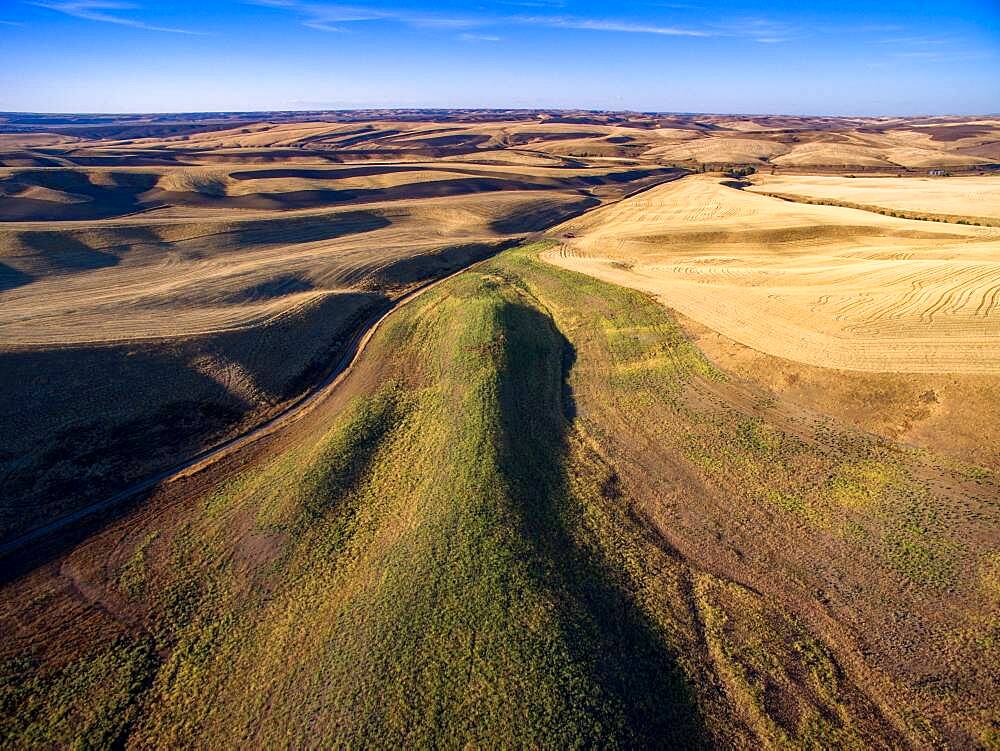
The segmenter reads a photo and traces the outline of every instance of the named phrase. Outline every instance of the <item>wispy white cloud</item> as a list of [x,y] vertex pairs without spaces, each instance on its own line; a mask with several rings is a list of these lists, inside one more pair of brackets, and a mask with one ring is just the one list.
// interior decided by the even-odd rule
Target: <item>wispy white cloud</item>
[[26,25],[22,22],[10,21],[4,20],[0,20],[0,25],[18,27],[22,27]]
[[904,52],[895,52],[891,54],[892,57],[903,58],[910,58],[929,59],[941,57],[941,53],[921,51],[908,51]]
[[877,40],[883,44],[926,46],[937,46],[949,44],[955,41],[953,38],[933,37],[918,37],[911,36],[907,37],[894,37]]
[[466,33],[461,33],[458,38],[463,41],[476,42],[497,42],[502,41],[502,38],[498,36],[488,34]]
[[506,20],[517,23],[529,25],[569,29],[611,32],[649,34],[671,36],[706,37],[713,36],[711,32],[680,27],[602,19],[592,19],[562,16],[517,16]]
[[750,17],[731,18],[724,22],[712,24],[712,28],[716,30],[719,35],[746,38],[761,44],[778,44],[790,41],[806,35],[805,30],[791,23],[768,18]]
[[832,32],[847,33],[893,33],[906,31],[905,27],[898,24],[862,24],[858,25],[841,27],[829,27],[828,30]]
[[391,13],[363,7],[335,4],[302,3],[295,0],[249,0],[250,4],[287,10],[296,14],[303,26],[319,31],[330,32],[342,32],[347,30],[342,24],[380,20],[393,17]]
[[993,53],[977,49],[957,36],[949,35],[942,36],[932,35],[899,35],[875,40],[887,60],[923,62],[931,63],[938,62],[953,62],[975,60],[992,57]]
[[964,51],[933,51],[922,50],[918,51],[902,51],[890,53],[889,57],[899,60],[907,60],[931,62],[959,62],[988,59],[995,57],[994,53],[982,50]]
[[566,3],[561,0],[499,0],[498,4],[502,5],[535,8],[545,8],[552,9],[565,7]]
[[[392,21],[418,28],[453,30],[472,30],[509,25],[599,32],[699,38],[716,37],[737,37],[763,44],[778,44],[802,36],[805,32],[791,24],[762,18],[736,18],[695,27],[685,25],[610,18],[597,18],[552,13],[493,15],[460,15],[450,16],[411,12],[407,10],[373,9],[366,6],[333,4],[303,0],[243,0],[249,4],[285,10],[295,15],[303,26],[317,30],[336,32],[345,31],[351,23],[381,20]],[[501,4],[514,6],[554,8],[562,4],[561,0],[507,0]],[[458,37],[467,41],[492,41],[495,34],[473,32]],[[677,3],[654,3],[660,7],[691,8],[696,6]]]
[[423,28],[451,30],[457,29],[481,27],[491,22],[487,19],[463,17],[416,16],[403,14],[398,16],[399,20],[412,26]]
[[126,2],[118,2],[114,0],[65,0],[57,2],[46,2],[39,0],[28,4],[44,8],[78,18],[98,22],[107,23],[152,31],[193,35],[201,35],[205,33],[187,29],[154,25],[135,18],[109,11],[130,11],[139,10],[140,6]]
[[344,24],[383,20],[391,20],[419,27],[450,29],[469,28],[482,25],[483,21],[471,18],[409,13],[404,11],[383,10],[360,6],[321,3],[301,2],[294,0],[246,0],[249,4],[287,10],[295,14],[302,25],[319,31],[341,32],[346,30]]
[[[375,10],[360,6],[303,2],[296,0],[244,0],[250,4],[287,10],[297,15],[302,24],[311,28],[327,31],[344,31],[344,24],[361,21],[390,20],[420,28],[445,29],[470,29],[507,24],[595,31],[697,37],[716,36],[713,32],[652,23],[631,22],[609,19],[597,19],[558,15],[448,16],[416,13],[398,10]],[[534,2],[527,0],[523,2],[512,2],[507,4],[535,7],[551,7],[557,3]]]
[[343,32],[347,30],[342,26],[336,26],[327,22],[316,20],[304,20],[302,23],[303,26],[316,30],[326,32]]

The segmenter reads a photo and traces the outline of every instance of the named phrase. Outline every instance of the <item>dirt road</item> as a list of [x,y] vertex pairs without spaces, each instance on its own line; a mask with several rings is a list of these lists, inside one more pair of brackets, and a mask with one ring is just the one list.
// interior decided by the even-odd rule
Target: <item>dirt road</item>
[[329,396],[349,374],[368,343],[390,314],[440,284],[489,260],[488,258],[464,267],[446,276],[425,283],[374,314],[366,320],[347,345],[340,359],[327,377],[314,388],[293,400],[276,415],[255,427],[198,453],[183,462],[130,485],[114,495],[34,529],[0,545],[0,560],[28,545],[63,529],[69,525],[114,507],[138,493],[198,472],[264,437],[272,434],[301,419]]
[[[289,403],[276,415],[255,427],[198,453],[183,462],[130,485],[112,496],[38,527],[0,545],[0,561],[30,544],[43,539],[75,523],[118,505],[136,494],[196,473],[268,435],[279,431],[302,418],[328,397],[349,374],[372,337],[391,313],[438,285],[489,260],[486,258],[459,269],[449,275],[425,283],[367,319],[345,348],[343,355],[327,377],[314,388]],[[651,186],[645,186],[627,193],[613,203],[619,202],[665,182],[669,182],[683,177],[685,173],[679,172]],[[535,233],[514,242],[542,237],[544,233]],[[510,246],[503,242],[497,251]]]

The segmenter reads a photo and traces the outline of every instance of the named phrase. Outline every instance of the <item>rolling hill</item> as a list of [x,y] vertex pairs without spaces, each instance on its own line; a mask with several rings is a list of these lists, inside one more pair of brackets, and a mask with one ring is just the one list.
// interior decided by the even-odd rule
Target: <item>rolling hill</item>
[[341,390],[290,432],[259,448],[251,462],[174,482],[82,544],[7,586],[0,615],[15,653],[5,665],[6,736],[38,743],[169,747],[191,741],[261,745],[444,744],[482,740],[515,745],[886,747],[973,743],[988,737],[996,676],[990,669],[995,590],[996,475],[842,429],[719,370],[693,346],[667,312],[645,296],[546,265],[528,245],[459,276],[400,310],[375,336]]
[[0,114],[0,634],[0,748],[517,747],[852,749],[994,748],[1000,738],[997,614],[1000,603],[1000,265],[1000,206],[994,180],[998,121],[978,118],[819,118],[576,112],[392,111],[121,116]]

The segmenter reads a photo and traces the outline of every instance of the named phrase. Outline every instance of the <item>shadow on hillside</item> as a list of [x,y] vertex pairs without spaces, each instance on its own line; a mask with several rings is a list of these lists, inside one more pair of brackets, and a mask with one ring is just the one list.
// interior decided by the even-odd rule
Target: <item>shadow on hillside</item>
[[[326,216],[306,216],[243,221],[234,224],[228,233],[233,238],[228,244],[216,234],[211,237],[212,249],[215,250],[218,246],[240,248],[251,246],[274,245],[288,245],[324,241],[385,228],[392,224],[391,219],[377,212],[358,210]],[[180,246],[191,244],[182,241],[175,244]]]
[[600,199],[590,196],[574,202],[556,201],[548,201],[542,202],[536,207],[526,211],[519,209],[514,213],[499,218],[491,222],[490,229],[499,234],[510,234],[541,231],[561,222],[580,215],[586,211],[600,204]]
[[[27,170],[0,179],[0,192],[7,196],[0,204],[0,221],[63,221],[107,218],[133,212],[140,207],[139,195],[153,186],[157,179],[156,175],[139,173],[110,173],[109,184],[93,184],[89,175],[75,170]],[[22,192],[38,187],[69,195],[81,200],[66,203],[21,196]]]
[[[330,295],[297,316],[285,317],[269,326],[173,341],[104,346],[65,347],[0,353],[0,384],[9,398],[0,407],[0,545],[24,533],[110,497],[135,482],[165,470],[253,421],[256,413],[296,396],[330,376],[358,334],[370,324],[370,315],[389,306],[382,294],[357,292]],[[136,505],[129,501],[59,533],[3,561],[0,568],[15,567],[22,572],[42,559],[39,547],[52,557],[80,539],[75,528],[82,525],[92,532]],[[248,394],[226,382],[226,372],[245,374]],[[205,362],[219,363],[221,378],[205,373]]]
[[253,193],[233,196],[218,196],[192,191],[172,191],[152,190],[144,198],[171,205],[270,210],[285,210],[315,208],[335,205],[368,203],[451,197],[503,191],[526,191],[547,189],[548,185],[526,180],[469,177],[426,182],[409,183],[383,188],[354,188]]
[[566,477],[568,456],[567,431],[576,408],[567,377],[575,359],[574,349],[548,318],[533,308],[509,304],[502,309],[506,362],[501,375],[500,394],[502,436],[500,462],[522,521],[524,535],[535,550],[534,576],[554,596],[565,643],[604,693],[609,716],[601,719],[602,726],[623,737],[607,738],[608,744],[636,748],[696,748],[706,746],[705,735],[690,688],[656,627],[637,606],[618,573],[610,569],[594,550],[580,543],[572,533],[583,511],[571,494]]
[[70,233],[55,231],[32,231],[20,233],[19,238],[25,246],[39,255],[42,261],[52,272],[68,272],[85,271],[114,266],[119,263],[119,258],[114,254],[95,249]]
[[248,407],[223,386],[188,366],[181,354],[154,347],[132,348],[117,346],[30,350],[0,353],[0,384],[9,398],[0,410],[0,543],[117,492],[132,481],[177,462],[177,458],[240,419]]
[[403,257],[389,264],[372,277],[372,282],[380,287],[392,288],[409,285],[429,279],[443,277],[473,263],[483,260],[518,244],[519,240],[505,240],[498,242],[488,243],[484,242],[461,244],[444,247],[439,252]]
[[32,276],[21,271],[5,263],[0,262],[0,292],[12,289],[28,284],[33,280]]

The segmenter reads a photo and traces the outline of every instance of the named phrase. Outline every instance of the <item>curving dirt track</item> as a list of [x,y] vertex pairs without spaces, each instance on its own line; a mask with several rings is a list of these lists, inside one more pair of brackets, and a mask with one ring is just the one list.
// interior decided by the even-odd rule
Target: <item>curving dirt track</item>
[[485,262],[479,261],[449,275],[423,284],[370,318],[348,344],[329,376],[314,388],[288,405],[278,414],[252,429],[205,450],[179,464],[133,484],[110,497],[67,515],[0,545],[0,559],[15,553],[30,543],[43,539],[83,519],[116,506],[132,496],[154,487],[198,472],[264,437],[283,429],[306,415],[331,394],[349,374],[370,340],[390,314],[439,284]]
[[[361,324],[356,333],[343,348],[343,353],[328,376],[314,388],[302,394],[262,423],[195,454],[188,460],[133,483],[111,496],[81,508],[23,534],[0,545],[0,559],[14,553],[26,545],[54,534],[76,522],[117,506],[127,499],[161,484],[195,473],[258,440],[279,431],[307,414],[334,391],[350,371],[372,336],[391,313],[440,283],[483,263],[485,259],[468,265],[444,276],[421,284],[403,296],[385,305]],[[276,249],[266,247],[267,253],[288,263],[288,246]],[[623,194],[622,201],[647,190],[652,186],[641,186]],[[230,275],[232,264],[218,263],[219,273]],[[157,294],[162,295],[163,273],[157,274]],[[661,178],[672,182],[684,173],[675,172]],[[287,300],[284,308],[278,308],[276,315],[288,315]],[[240,374],[227,373],[227,379],[238,381]],[[494,252],[508,246],[511,241],[494,246]],[[130,330],[129,339],[137,338],[135,330]],[[362,220],[362,231],[371,231]],[[196,271],[187,274],[197,277],[200,273]],[[307,250],[303,255],[308,259],[311,253]],[[240,321],[239,325],[246,326],[246,321]],[[156,320],[162,322],[162,314]],[[162,336],[162,329],[156,333]]]
[[[80,164],[48,152],[29,168],[0,166],[0,368],[7,398],[0,412],[0,542],[71,513],[270,418],[322,376],[363,321],[421,283],[467,265],[503,242],[547,227],[635,188],[682,173],[666,166],[533,158],[523,165],[524,152],[456,155],[447,160],[426,152],[417,161],[391,154],[332,165],[323,152],[248,144],[233,151],[166,154],[168,147],[189,148],[188,139],[121,150],[99,138],[65,142],[85,145]],[[365,134],[368,146],[388,135],[373,125],[326,125],[316,128],[251,128],[240,138],[264,131],[280,139],[336,136],[337,144]],[[432,139],[450,127],[425,127]]]

